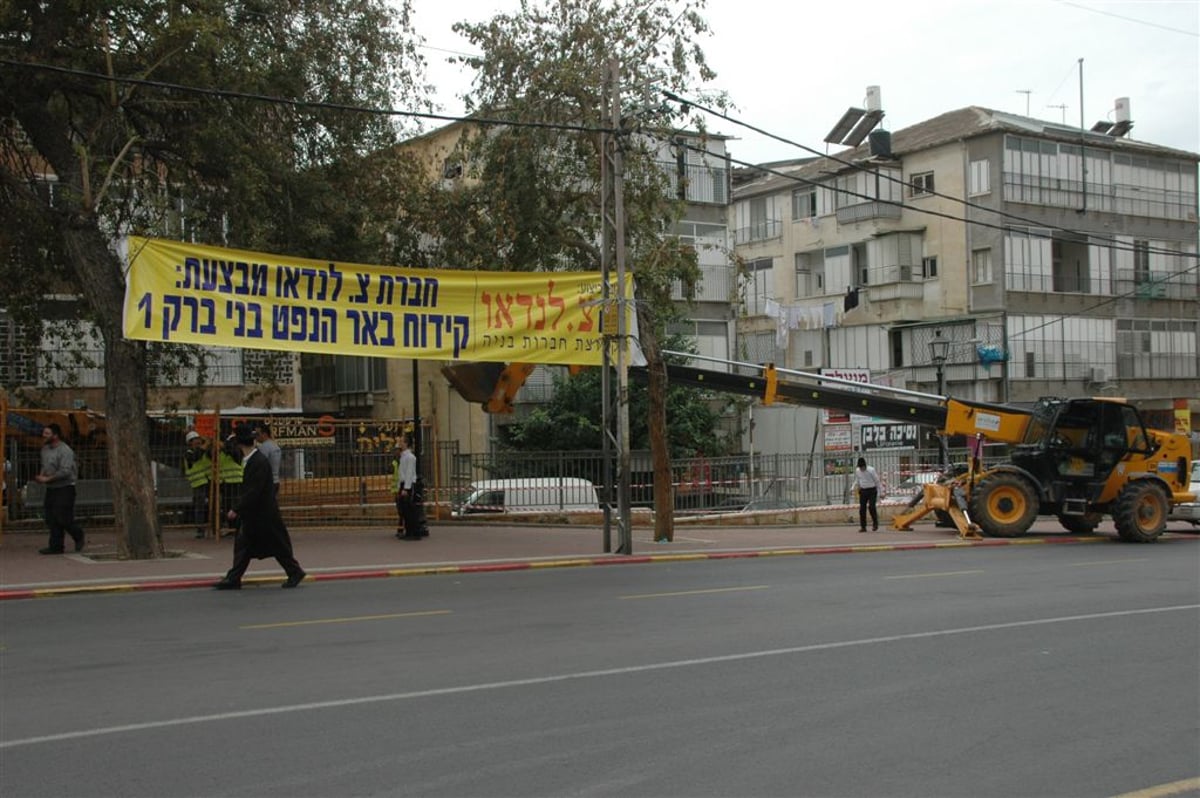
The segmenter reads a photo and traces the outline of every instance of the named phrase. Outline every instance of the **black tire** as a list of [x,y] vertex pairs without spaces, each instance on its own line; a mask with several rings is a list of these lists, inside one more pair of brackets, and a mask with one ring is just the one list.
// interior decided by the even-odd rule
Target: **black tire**
[[972,490],[969,501],[971,518],[987,536],[1007,538],[1019,537],[1025,534],[1036,519],[1039,508],[1037,493],[1033,485],[1026,479],[1017,474],[1009,472],[997,472],[983,477]]
[[1141,480],[1128,484],[1117,497],[1113,514],[1113,519],[1119,536],[1123,541],[1139,543],[1154,543],[1165,529],[1169,508],[1168,500],[1162,489],[1156,484],[1147,480]]
[[1082,516],[1072,515],[1073,516],[1060,515],[1059,520],[1064,529],[1073,534],[1093,534],[1103,518],[1099,513],[1088,513]]

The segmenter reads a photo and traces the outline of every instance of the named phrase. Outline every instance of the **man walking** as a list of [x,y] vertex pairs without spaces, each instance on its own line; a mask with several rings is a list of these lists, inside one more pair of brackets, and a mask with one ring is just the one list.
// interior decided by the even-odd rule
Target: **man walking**
[[859,497],[859,505],[860,533],[866,533],[866,520],[868,509],[872,522],[872,531],[878,531],[877,500],[881,481],[874,467],[867,465],[865,458],[859,457],[857,463],[855,476]]
[[64,554],[65,535],[70,534],[74,541],[75,552],[84,549],[85,539],[83,530],[75,521],[75,511],[77,468],[74,452],[62,439],[62,431],[59,424],[51,423],[42,429],[44,444],[40,453],[40,470],[33,480],[45,485],[44,514],[49,530],[48,546],[39,550],[40,555]]
[[275,494],[270,467],[266,459],[256,448],[254,430],[246,425],[239,425],[235,431],[235,441],[242,454],[243,475],[240,494],[234,507],[227,512],[229,522],[238,522],[234,546],[233,565],[224,578],[214,586],[219,590],[235,590],[241,588],[241,581],[251,559],[274,557],[288,576],[282,587],[294,588],[307,576],[294,556],[290,536],[282,518]]

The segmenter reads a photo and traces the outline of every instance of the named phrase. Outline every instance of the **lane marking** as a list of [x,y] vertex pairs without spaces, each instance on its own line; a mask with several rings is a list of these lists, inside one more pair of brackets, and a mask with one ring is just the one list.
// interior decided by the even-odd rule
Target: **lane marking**
[[1200,789],[1200,777],[1198,777],[1150,787],[1117,795],[1112,798],[1165,798],[1169,796],[1179,795]]
[[353,623],[358,622],[401,618],[451,614],[451,610],[432,610],[415,612],[346,617],[338,618],[318,619],[284,622],[244,625],[239,626],[238,629],[250,630],[297,627],[327,624]]
[[1068,564],[1071,567],[1084,567],[1098,565],[1102,565],[1123,564],[1133,562],[1144,562],[1148,561],[1148,558],[1132,558],[1134,559],[1122,560],[1116,560],[1096,561],[1072,563]]
[[892,643],[1058,624],[1200,610],[1200,603],[1027,620],[858,639],[645,664],[510,680],[314,702],[125,724],[0,741],[0,750],[33,745],[159,729],[314,711],[515,688],[718,664]]
[[918,574],[896,575],[883,577],[886,580],[915,579],[935,577],[963,575],[984,573],[984,570],[959,570],[961,571],[938,572],[934,572]]
[[696,595],[745,591],[769,589],[770,585],[755,585],[751,586],[705,589],[645,594],[635,594],[619,596],[618,598],[624,600]]

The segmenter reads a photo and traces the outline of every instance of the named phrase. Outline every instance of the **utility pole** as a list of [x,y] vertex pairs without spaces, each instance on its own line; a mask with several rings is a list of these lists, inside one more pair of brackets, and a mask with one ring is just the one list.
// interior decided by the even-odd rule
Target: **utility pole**
[[1030,102],[1031,90],[1016,90],[1015,89],[1016,93],[1020,93],[1025,95],[1026,103],[1026,117],[1028,117],[1030,113]]
[[[602,382],[603,445],[605,477],[604,518],[604,551],[632,555],[632,536],[630,498],[631,478],[628,370],[629,342],[628,316],[629,298],[625,296],[626,272],[625,217],[623,198],[623,153],[620,72],[619,62],[613,58],[607,65],[603,95],[609,111],[609,132],[602,134],[601,191],[601,212],[603,228],[602,265],[603,298],[601,320],[604,339]],[[614,504],[617,511],[617,542],[613,549],[611,532]],[[615,363],[616,393],[614,407],[611,368]],[[612,463],[614,452],[618,463],[614,480]],[[615,287],[611,278],[614,267],[616,271]]]

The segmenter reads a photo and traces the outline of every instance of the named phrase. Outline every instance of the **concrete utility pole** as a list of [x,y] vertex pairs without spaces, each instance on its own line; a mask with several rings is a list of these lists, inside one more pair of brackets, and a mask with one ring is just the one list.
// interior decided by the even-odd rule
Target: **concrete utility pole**
[[[611,131],[602,135],[601,193],[601,212],[603,228],[602,264],[603,300],[601,322],[605,341],[602,380],[604,431],[603,447],[605,476],[604,517],[604,551],[613,551],[611,529],[614,505],[617,511],[617,530],[616,553],[632,554],[632,538],[630,496],[630,479],[628,362],[629,350],[628,308],[629,298],[625,296],[626,260],[623,191],[623,154],[620,73],[619,61],[613,59],[607,64],[603,96],[610,111],[609,124]],[[616,399],[613,407],[611,367],[615,361],[616,373]],[[612,466],[614,452],[617,462],[615,481]],[[612,286],[612,269],[616,268],[616,286]]]

